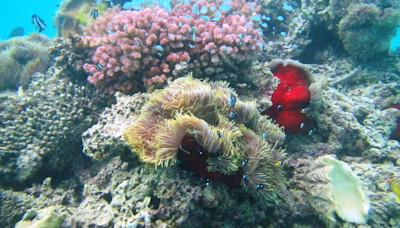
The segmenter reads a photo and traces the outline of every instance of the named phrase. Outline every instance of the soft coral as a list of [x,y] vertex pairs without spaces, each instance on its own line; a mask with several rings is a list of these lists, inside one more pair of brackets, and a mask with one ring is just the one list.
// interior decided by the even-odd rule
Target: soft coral
[[310,104],[310,92],[308,89],[310,82],[304,70],[301,69],[289,64],[285,65],[281,63],[272,69],[275,77],[277,77],[281,80],[279,85],[273,93],[271,98],[273,105],[267,110],[262,113],[268,115],[272,118],[281,126],[285,126],[285,132],[293,134],[299,133],[309,128],[311,124],[311,119],[307,118],[306,114],[301,111]]

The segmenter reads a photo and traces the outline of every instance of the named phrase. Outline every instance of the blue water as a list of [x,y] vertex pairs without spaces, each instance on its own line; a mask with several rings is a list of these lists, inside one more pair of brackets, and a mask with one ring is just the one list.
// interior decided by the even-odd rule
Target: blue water
[[391,43],[390,49],[394,51],[395,49],[396,51],[396,47],[400,47],[400,26],[397,30],[397,32],[396,36],[392,38]]
[[6,0],[2,0],[1,4],[2,10],[0,14],[0,21],[1,25],[0,34],[0,39],[3,40],[7,39],[11,30],[17,27],[23,27],[25,31],[24,34],[27,35],[32,32],[37,31],[34,25],[31,21],[32,14],[36,14],[40,17],[46,22],[47,26],[43,33],[51,37],[55,36],[56,32],[53,22],[53,18],[57,9],[56,5],[62,1],[60,0],[39,0],[41,1],[23,0],[12,1]]

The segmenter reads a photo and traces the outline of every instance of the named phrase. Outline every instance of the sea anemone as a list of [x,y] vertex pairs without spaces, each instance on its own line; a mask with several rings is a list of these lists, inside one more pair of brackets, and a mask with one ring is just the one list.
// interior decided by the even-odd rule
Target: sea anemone
[[400,25],[400,13],[399,9],[391,8],[387,8],[381,9],[376,5],[372,3],[361,3],[357,4],[354,4],[349,7],[347,15],[340,20],[339,25],[339,34],[342,41],[347,52],[354,56],[364,59],[371,57],[380,52],[388,51],[390,46],[390,40],[395,35],[397,27]]
[[255,102],[245,102],[238,100],[235,92],[227,86],[226,82],[216,82],[208,83],[195,79],[190,75],[186,77],[177,79],[164,90],[155,92],[148,102],[142,109],[138,118],[125,130],[125,136],[128,142],[143,161],[158,166],[169,167],[173,165],[193,171],[203,177],[215,179],[225,183],[230,187],[237,187],[241,185],[256,192],[265,192],[261,194],[270,200],[275,194],[263,194],[269,192],[273,192],[281,180],[281,168],[276,166],[276,162],[283,159],[285,153],[278,147],[285,139],[283,131],[279,126],[270,122],[266,117],[259,114],[256,107]]

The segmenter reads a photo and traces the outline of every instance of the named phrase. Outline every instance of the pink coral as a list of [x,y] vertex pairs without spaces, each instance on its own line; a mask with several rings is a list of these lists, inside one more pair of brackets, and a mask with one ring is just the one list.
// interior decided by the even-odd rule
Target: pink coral
[[263,49],[264,43],[260,32],[253,23],[250,18],[259,8],[256,4],[242,0],[231,0],[232,8],[227,11],[223,10],[218,10],[222,3],[202,0],[196,3],[188,4],[176,4],[170,12],[158,6],[151,8],[145,8],[139,11],[122,11],[118,8],[110,9],[97,19],[94,24],[84,30],[83,43],[95,50],[90,63],[84,64],[84,70],[90,74],[88,80],[98,88],[110,93],[118,90],[127,93],[137,92],[142,84],[146,86],[165,83],[168,79],[179,76],[173,74],[176,65],[183,62],[187,63],[189,71],[193,71],[194,76],[206,76],[211,77],[222,70],[230,73],[239,74],[249,66],[254,56]]

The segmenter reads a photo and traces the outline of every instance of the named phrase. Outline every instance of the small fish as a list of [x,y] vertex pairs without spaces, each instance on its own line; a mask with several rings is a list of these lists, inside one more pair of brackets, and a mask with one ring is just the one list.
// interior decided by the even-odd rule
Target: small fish
[[147,87],[147,92],[151,92],[150,93],[154,91],[156,87],[155,85],[150,85],[152,86]]
[[248,177],[247,173],[246,175],[245,173],[242,177],[243,180],[246,180]]
[[256,187],[257,190],[259,190],[263,189],[263,185],[262,184],[258,184]]
[[156,45],[155,48],[160,51],[163,51],[163,47],[160,45]]
[[219,131],[217,131],[217,134],[220,139],[222,136],[223,136],[221,132]]
[[235,106],[236,102],[236,97],[231,93],[229,101],[229,106],[233,108]]
[[398,203],[400,203],[400,178],[396,178],[398,179],[394,179],[391,183],[391,188],[392,190],[397,196]]
[[278,161],[274,164],[279,167],[283,166],[284,162],[282,161]]
[[99,13],[97,9],[93,9],[91,12],[91,17],[92,15],[93,19],[97,19],[99,15]]
[[312,129],[311,129],[308,134],[309,136],[314,135],[317,130],[316,128]]
[[302,109],[301,110],[302,115],[303,114],[307,114],[309,109],[308,108],[304,108]]
[[242,167],[245,167],[247,165],[248,161],[247,157],[242,163]]
[[278,105],[277,108],[279,111],[282,107],[282,105]]
[[24,28],[22,27],[17,27],[13,29],[10,33],[8,37],[9,38],[20,36],[23,36],[24,34]]
[[219,21],[222,15],[221,11],[217,11],[214,15],[214,18],[212,18],[212,21]]
[[263,139],[267,139],[267,135],[268,137],[267,133],[263,133],[262,136]]
[[230,119],[235,119],[236,117],[236,113],[233,111],[232,111],[229,116]]
[[96,70],[101,70],[103,67],[99,62],[96,67],[98,69]]
[[40,33],[45,30],[46,26],[46,24],[43,19],[42,19],[38,16],[35,14],[31,16],[31,20],[32,22],[39,31],[39,33]]
[[104,1],[97,0],[96,4],[99,5],[103,3],[101,2],[106,2],[108,5],[108,7],[112,7],[113,6],[113,2],[110,0],[102,0]]
[[305,126],[305,122],[304,122],[300,124],[300,129],[303,129]]
[[285,165],[291,158],[288,158],[284,160],[280,160],[275,163],[276,166],[281,167]]

